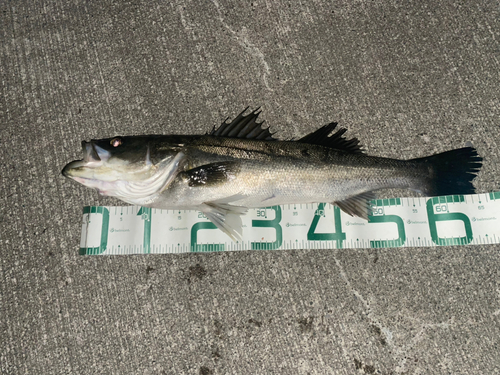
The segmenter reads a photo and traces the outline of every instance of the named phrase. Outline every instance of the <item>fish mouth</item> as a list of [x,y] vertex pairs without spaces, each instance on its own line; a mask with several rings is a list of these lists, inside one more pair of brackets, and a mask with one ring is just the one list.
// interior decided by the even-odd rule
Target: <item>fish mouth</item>
[[91,141],[90,142],[82,141],[83,159],[81,160],[76,160],[69,163],[64,167],[62,171],[62,175],[69,178],[74,178],[73,172],[77,170],[81,170],[84,168],[95,168],[101,166],[103,162],[107,160],[110,156],[109,152],[96,145]]
[[83,160],[79,160],[68,163],[62,170],[62,175],[66,177],[71,178],[73,177],[71,173],[72,173],[72,171],[78,168],[83,167],[85,163],[84,164]]

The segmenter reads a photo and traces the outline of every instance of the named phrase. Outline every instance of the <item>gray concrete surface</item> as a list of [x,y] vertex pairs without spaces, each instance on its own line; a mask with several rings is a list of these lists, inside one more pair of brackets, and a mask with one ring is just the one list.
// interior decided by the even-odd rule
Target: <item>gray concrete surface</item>
[[500,245],[430,248],[256,252],[148,256],[84,257],[78,255],[82,205],[119,204],[60,176],[64,164],[81,156],[80,141],[126,134],[203,132],[247,106],[263,105],[263,117],[284,137],[299,136],[335,119],[361,140],[370,154],[403,158],[417,157],[458,147],[471,140],[484,158],[484,167],[476,182],[479,193],[500,189],[500,135],[500,7],[497,1],[309,1],[155,1],[91,2],[75,1],[2,1],[0,5],[1,90],[0,95],[0,222],[0,371],[9,374],[500,374]]

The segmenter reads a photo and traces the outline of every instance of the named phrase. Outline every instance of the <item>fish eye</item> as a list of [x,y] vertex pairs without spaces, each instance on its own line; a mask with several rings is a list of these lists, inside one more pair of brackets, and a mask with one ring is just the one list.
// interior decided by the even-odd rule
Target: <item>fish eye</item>
[[122,143],[122,139],[118,137],[117,138],[113,138],[110,142],[110,143],[113,147],[117,147],[121,145]]

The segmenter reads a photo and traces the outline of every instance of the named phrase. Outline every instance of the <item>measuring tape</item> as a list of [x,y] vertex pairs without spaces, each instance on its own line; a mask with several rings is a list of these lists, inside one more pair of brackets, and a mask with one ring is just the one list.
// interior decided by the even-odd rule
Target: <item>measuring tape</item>
[[201,212],[184,210],[164,210],[133,206],[117,207],[91,206],[84,207],[80,251],[82,255],[136,254],[253,250],[265,250],[388,247],[439,246],[500,243],[500,192],[482,194],[445,196],[428,198],[399,198],[372,200],[372,213],[368,221],[345,214],[337,207],[326,203],[276,206],[249,210],[242,218],[243,226],[242,241],[234,242],[205,217]]

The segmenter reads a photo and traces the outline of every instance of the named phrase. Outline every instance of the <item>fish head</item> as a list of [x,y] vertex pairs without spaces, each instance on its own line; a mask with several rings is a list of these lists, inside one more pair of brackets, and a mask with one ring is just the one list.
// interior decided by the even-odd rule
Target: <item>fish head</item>
[[62,170],[63,175],[90,188],[96,189],[103,196],[115,196],[127,202],[135,204],[144,204],[143,200],[150,196],[158,190],[163,189],[171,182],[181,168],[184,155],[178,148],[172,148],[162,153],[161,158],[151,161],[151,143],[155,141],[145,137],[117,137],[98,140],[82,141],[83,159],[68,163]]

